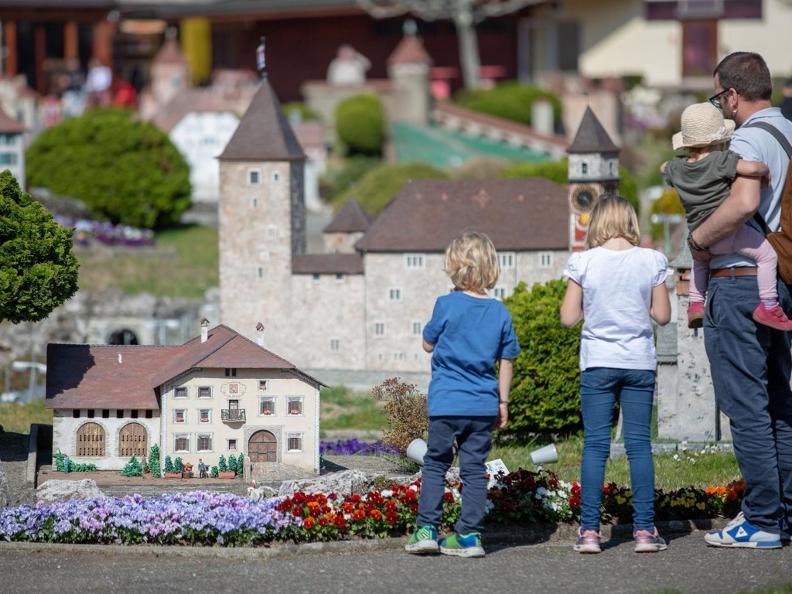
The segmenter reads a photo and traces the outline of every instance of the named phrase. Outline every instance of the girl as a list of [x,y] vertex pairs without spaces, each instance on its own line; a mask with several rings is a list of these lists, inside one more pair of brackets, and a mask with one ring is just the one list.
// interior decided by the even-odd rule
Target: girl
[[656,358],[651,319],[664,326],[670,320],[670,303],[666,286],[667,258],[657,251],[638,247],[640,235],[635,211],[624,198],[613,196],[602,196],[593,209],[586,241],[587,250],[572,254],[564,272],[569,281],[560,312],[561,322],[569,328],[583,319],[580,356],[582,413],[584,426],[584,441],[581,474],[581,524],[575,550],[582,553],[597,553],[601,552],[599,527],[604,471],[609,452],[614,400],[619,398],[624,424],[624,439],[629,461],[633,495],[635,552],[655,552],[667,548],[653,524],[654,498],[654,472],[650,441],[650,424],[655,383]]
[[[508,400],[512,376],[512,361],[521,352],[509,312],[501,302],[488,296],[485,290],[494,288],[499,275],[497,255],[492,242],[482,233],[469,232],[453,240],[446,250],[444,268],[454,284],[454,290],[436,300],[432,317],[423,332],[423,349],[432,354],[432,373],[428,397],[429,429],[428,446],[424,461],[416,530],[405,545],[406,551],[416,554],[436,553],[465,557],[482,557],[485,553],[481,545],[480,532],[487,501],[487,483],[485,463],[490,450],[492,429],[505,426],[508,418]],[[453,444],[457,441],[460,473],[464,486],[462,493],[462,511],[453,533],[437,542],[437,530],[441,519],[446,473],[454,459]],[[500,361],[499,378],[494,367]]]

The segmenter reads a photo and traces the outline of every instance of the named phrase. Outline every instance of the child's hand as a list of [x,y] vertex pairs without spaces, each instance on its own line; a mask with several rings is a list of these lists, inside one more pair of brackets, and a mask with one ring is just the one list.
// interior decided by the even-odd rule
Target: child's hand
[[508,403],[506,402],[499,403],[499,408],[497,417],[493,425],[493,430],[498,429],[502,429],[507,425],[508,419]]
[[669,162],[665,161],[661,164],[660,169],[661,174],[665,174],[666,172],[667,167],[668,163]]
[[761,178],[761,185],[765,187],[766,187],[770,186],[771,178],[769,172]]

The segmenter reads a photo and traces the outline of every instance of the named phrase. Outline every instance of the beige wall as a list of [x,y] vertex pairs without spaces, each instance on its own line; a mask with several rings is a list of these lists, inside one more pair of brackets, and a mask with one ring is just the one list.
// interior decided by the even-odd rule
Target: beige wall
[[[153,444],[160,444],[160,411],[154,410],[151,419],[145,418],[145,411],[139,411],[139,417],[135,419],[131,418],[131,410],[124,410],[122,419],[116,418],[116,410],[110,410],[110,418],[102,418],[102,409],[94,410],[94,418],[88,418],[88,410],[80,410],[80,418],[74,418],[72,410],[55,409],[53,413],[53,453],[59,450],[68,456],[75,463],[95,464],[99,470],[121,470],[131,458],[127,456],[119,456],[119,433],[124,426],[129,423],[138,423],[147,429],[147,454]],[[76,433],[81,426],[89,421],[101,426],[105,432],[105,457],[96,457],[76,456]]]
[[324,233],[323,236],[324,249],[326,253],[355,253],[355,243],[363,237],[365,233],[359,232],[353,233]]
[[792,26],[792,4],[778,0],[763,0],[763,20],[734,20],[720,21],[718,30],[720,55],[724,56],[734,51],[752,51],[760,53],[765,59],[772,75],[779,77],[789,77],[792,73],[792,55],[788,39]]
[[[248,439],[257,430],[264,429],[272,432],[277,441],[277,462],[318,472],[319,448],[319,392],[316,386],[285,372],[237,369],[237,377],[226,377],[224,369],[207,369],[190,373],[163,387],[162,406],[162,460],[167,455],[181,457],[183,461],[192,463],[196,472],[199,458],[208,466],[216,465],[220,456],[243,452],[248,459]],[[246,418],[245,422],[222,422],[221,409],[227,409],[229,399],[239,399],[239,408],[245,410]],[[287,415],[287,397],[303,397],[303,414],[299,416]],[[275,414],[269,416],[259,415],[259,402],[262,397],[275,397]],[[287,441],[289,433],[302,433],[302,451],[288,452]],[[212,451],[197,451],[198,434],[212,434]],[[189,452],[175,451],[176,435],[187,435],[189,439]],[[199,386],[210,386],[212,398],[198,398]],[[209,423],[200,423],[200,409],[210,409],[211,419]],[[185,423],[176,423],[174,413],[178,408],[186,411]],[[175,387],[187,387],[187,398],[175,398]],[[231,452],[228,448],[228,439],[237,439],[237,452]],[[239,394],[233,394],[229,388],[232,383],[239,384]],[[267,380],[267,390],[259,390],[259,380]]]

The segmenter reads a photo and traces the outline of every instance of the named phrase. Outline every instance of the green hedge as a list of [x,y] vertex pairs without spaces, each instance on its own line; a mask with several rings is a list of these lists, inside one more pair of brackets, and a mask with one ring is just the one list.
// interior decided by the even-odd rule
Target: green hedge
[[378,155],[382,153],[382,148],[385,141],[385,118],[383,106],[380,100],[376,95],[364,94],[351,97],[343,101],[337,106],[335,114],[337,136],[350,153],[359,154]]
[[118,109],[96,109],[80,117],[68,119],[40,134],[27,151],[28,187],[46,187],[55,193],[77,198],[85,202],[95,216],[119,223],[148,228],[173,225],[191,205],[191,188],[189,180],[189,167],[182,156],[166,135],[151,124],[137,121],[129,111]]
[[555,123],[560,122],[561,110],[561,101],[556,95],[548,91],[536,87],[515,82],[504,82],[491,89],[485,90],[461,90],[454,96],[454,102],[462,107],[474,111],[499,117],[532,126],[531,115],[531,109],[533,102],[540,98],[549,100],[553,108],[554,118]]
[[507,427],[499,434],[519,441],[527,441],[535,434],[573,433],[581,429],[579,397],[579,363],[580,327],[566,328],[560,324],[559,311],[566,285],[563,280],[555,280],[543,285],[536,284],[529,290],[523,282],[519,284],[512,295],[504,301],[512,316],[514,325],[522,350],[515,362]]
[[345,192],[337,197],[332,204],[337,211],[347,199],[354,198],[358,200],[369,215],[375,217],[382,211],[387,203],[401,190],[405,183],[411,180],[426,179],[448,179],[447,174],[428,165],[420,163],[400,163],[396,164],[383,164],[371,170]]
[[[568,177],[568,160],[564,159],[559,161],[551,162],[525,163],[508,167],[502,172],[503,177],[510,178],[537,177],[543,177],[562,185],[566,185]],[[638,213],[640,210],[638,186],[634,176],[626,169],[620,165],[619,172],[620,177],[619,188],[619,194],[629,201]]]
[[320,194],[324,200],[331,202],[335,201],[368,172],[382,164],[382,160],[378,157],[358,155],[346,158],[339,164],[331,165],[326,173],[320,178],[319,185]]

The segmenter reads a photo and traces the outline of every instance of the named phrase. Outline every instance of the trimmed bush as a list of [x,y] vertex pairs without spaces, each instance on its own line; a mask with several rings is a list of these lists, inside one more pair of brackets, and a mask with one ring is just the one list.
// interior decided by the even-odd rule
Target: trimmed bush
[[210,478],[218,478],[219,474],[219,471],[218,466],[212,466],[210,472]]
[[580,373],[579,366],[580,328],[565,328],[560,324],[559,309],[567,285],[563,280],[555,280],[543,285],[537,283],[529,290],[523,282],[519,284],[512,295],[504,301],[512,316],[515,330],[523,351],[514,362],[514,374],[510,398],[508,426],[500,433],[517,441],[527,441],[533,434],[569,433],[576,432],[582,427],[578,394]]
[[[561,185],[566,185],[568,181],[568,161],[566,159],[554,162],[525,163],[507,167],[502,174],[504,178],[543,177]],[[637,184],[633,175],[621,165],[619,171],[620,178],[619,187],[619,194],[629,201],[639,213],[640,207]]]
[[169,455],[165,457],[164,466],[164,468],[165,472],[172,473],[170,472],[175,472],[175,469],[171,458]]
[[356,198],[371,217],[376,217],[408,181],[423,179],[447,179],[448,177],[445,173],[428,165],[419,163],[400,163],[396,164],[383,164],[371,170],[343,194],[336,199],[332,204],[337,211],[348,198]]
[[98,470],[95,464],[79,464],[75,463],[65,454],[58,450],[53,456],[56,471],[68,473],[71,472],[92,472]]
[[182,472],[184,469],[183,462],[181,458],[180,457],[176,457],[173,463],[173,471],[176,472]]
[[139,460],[133,455],[129,462],[127,463],[122,471],[122,474],[127,477],[143,476],[143,469]]
[[454,96],[454,103],[464,108],[517,122],[526,125],[532,125],[531,116],[532,104],[538,99],[548,99],[553,108],[554,122],[559,123],[561,114],[561,101],[555,94],[537,87],[511,81],[502,83],[491,89],[483,90],[461,90]]
[[238,472],[237,462],[236,458],[234,454],[230,454],[228,458],[228,461],[227,466],[229,471]]
[[240,453],[237,459],[237,472],[240,476],[244,474],[244,457],[243,453]]
[[27,151],[28,186],[45,187],[56,193],[80,199],[85,202],[95,216],[108,219],[112,222],[147,228],[163,227],[176,223],[191,204],[191,188],[189,180],[189,168],[183,157],[165,134],[151,124],[136,120],[130,111],[117,109],[97,109],[75,118],[71,118],[41,133]]
[[337,106],[335,114],[337,137],[345,145],[350,153],[373,155],[380,155],[385,141],[385,117],[381,101],[377,96],[370,94],[364,94],[351,97],[343,101]]
[[151,472],[153,477],[157,478],[161,478],[160,452],[159,448],[157,444],[153,444],[151,447],[148,458],[148,466]]
[[320,194],[325,201],[332,202],[336,200],[367,173],[383,163],[380,158],[359,155],[346,158],[340,165],[331,165],[327,172],[320,178],[319,187]]
[[218,467],[220,472],[224,472],[228,471],[228,467],[225,456],[221,455],[218,462]]
[[289,119],[296,116],[301,121],[317,121],[321,119],[319,114],[314,110],[304,103],[300,102],[290,102],[282,105],[282,109],[285,116]]

